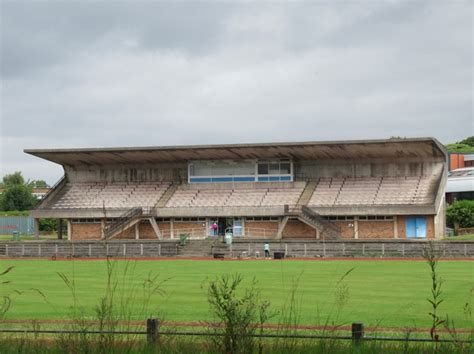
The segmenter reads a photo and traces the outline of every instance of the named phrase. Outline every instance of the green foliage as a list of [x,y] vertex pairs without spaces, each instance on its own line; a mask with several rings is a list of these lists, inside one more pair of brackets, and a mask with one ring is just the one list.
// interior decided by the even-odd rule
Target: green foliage
[[17,171],[12,174],[8,174],[3,177],[3,184],[2,182],[3,187],[8,188],[9,186],[18,185],[24,185],[25,183],[24,179],[20,171]]
[[42,231],[53,231],[57,230],[58,226],[58,220],[56,219],[44,218],[46,219],[39,219],[39,230]]
[[447,207],[446,215],[447,219],[447,225],[453,228],[455,224],[459,224],[460,228],[465,228],[474,227],[474,200],[460,200],[462,201],[457,201]]
[[471,136],[458,142],[458,144],[464,144],[468,145],[472,147],[474,147],[474,136]]
[[446,145],[447,150],[451,153],[474,153],[474,147],[470,145],[466,144],[456,143],[454,144],[450,144]]
[[210,325],[209,328],[212,334],[219,334],[222,336],[211,336],[211,341],[219,352],[228,353],[245,353],[252,352],[256,344],[254,338],[249,336],[255,334],[258,326],[257,323],[262,327],[267,318],[267,310],[270,304],[266,301],[261,301],[259,292],[256,288],[256,280],[254,279],[249,287],[244,290],[243,294],[239,294],[239,287],[243,279],[240,274],[231,275],[225,274],[210,282],[208,290],[208,301],[217,324]]
[[8,185],[5,190],[0,197],[0,209],[6,211],[22,211],[31,209],[36,203],[37,199],[33,196],[29,187],[23,184],[16,184],[14,185]]
[[47,188],[50,186],[43,180],[34,180],[30,182],[29,181],[28,186],[29,186],[33,188]]
[[27,216],[29,215],[29,211],[25,210],[26,211],[0,211],[0,216]]

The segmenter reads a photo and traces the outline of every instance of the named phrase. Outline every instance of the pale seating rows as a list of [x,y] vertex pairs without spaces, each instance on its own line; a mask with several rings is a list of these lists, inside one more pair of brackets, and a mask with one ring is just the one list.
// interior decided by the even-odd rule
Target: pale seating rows
[[53,208],[100,208],[104,206],[107,208],[130,208],[136,206],[154,206],[164,193],[169,187],[171,183],[167,182],[157,182],[153,183],[140,184],[132,183],[128,184],[124,183],[77,183],[66,185],[65,191],[54,204]]
[[434,193],[438,176],[412,176],[408,177],[376,177],[354,178],[320,178],[308,204],[316,206],[351,205],[390,205],[413,204],[425,204],[432,203],[434,198]]
[[166,207],[206,207],[221,206],[228,207],[251,206],[255,207],[262,206],[271,206],[296,204],[305,186],[298,187],[278,188],[266,188],[262,186],[254,188],[216,189],[181,189],[177,190],[167,203]]

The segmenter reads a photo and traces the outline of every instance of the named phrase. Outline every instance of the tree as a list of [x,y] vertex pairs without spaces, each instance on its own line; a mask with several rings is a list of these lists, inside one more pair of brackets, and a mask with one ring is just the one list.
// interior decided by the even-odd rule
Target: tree
[[3,183],[4,188],[8,188],[8,186],[19,185],[24,185],[25,183],[24,179],[20,171],[17,171],[12,174],[8,174],[3,177]]
[[460,228],[465,228],[474,227],[474,200],[460,200],[462,201],[457,201],[447,207],[446,215],[447,221],[448,226],[453,227],[458,224]]
[[33,188],[47,188],[50,186],[43,180],[34,180],[30,182],[27,184]]
[[458,142],[458,144],[464,144],[468,145],[472,147],[474,147],[474,136],[471,136],[467,138]]
[[31,188],[23,184],[18,184],[14,185],[7,185],[5,190],[2,194],[0,198],[0,209],[6,211],[19,211],[31,209],[36,203],[36,199],[31,192]]

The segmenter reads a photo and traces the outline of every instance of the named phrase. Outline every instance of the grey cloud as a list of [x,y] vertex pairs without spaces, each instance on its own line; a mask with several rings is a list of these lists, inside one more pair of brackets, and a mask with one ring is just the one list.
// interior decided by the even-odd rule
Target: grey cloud
[[1,60],[2,64],[1,121],[1,174],[23,169],[28,178],[45,178],[52,182],[60,176],[61,168],[25,155],[23,148],[124,146],[379,138],[398,136],[434,136],[445,142],[453,142],[473,133],[471,3],[464,1],[446,3],[429,1],[343,2],[239,4],[196,3],[114,2],[81,1],[72,3],[24,2],[2,2]]

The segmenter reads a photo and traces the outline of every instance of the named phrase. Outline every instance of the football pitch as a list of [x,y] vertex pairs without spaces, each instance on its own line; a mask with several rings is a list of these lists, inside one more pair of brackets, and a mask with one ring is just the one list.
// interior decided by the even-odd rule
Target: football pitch
[[[140,321],[152,316],[179,323],[207,321],[212,320],[207,299],[208,282],[225,273],[242,275],[244,279],[242,288],[248,287],[255,277],[261,298],[271,302],[271,311],[275,314],[269,322],[278,323],[291,304],[296,306],[297,323],[303,325],[345,325],[355,322],[362,322],[368,327],[430,327],[430,305],[426,298],[430,298],[431,284],[430,273],[426,262],[418,260],[282,260],[247,260],[243,261],[193,260],[113,260],[108,263],[104,260],[0,260],[0,272],[12,266],[12,271],[0,277],[0,296],[10,296],[12,303],[4,318],[23,320],[70,320],[82,311],[86,318],[95,319],[97,308],[106,291],[108,278],[114,288],[114,302],[119,307],[127,307],[133,320]],[[443,302],[439,308],[439,316],[448,315],[457,329],[473,327],[472,317],[474,274],[474,261],[440,261],[438,267],[442,280]],[[148,306],[147,299],[157,283],[162,292],[151,295]],[[111,268],[111,276],[106,275]]]

